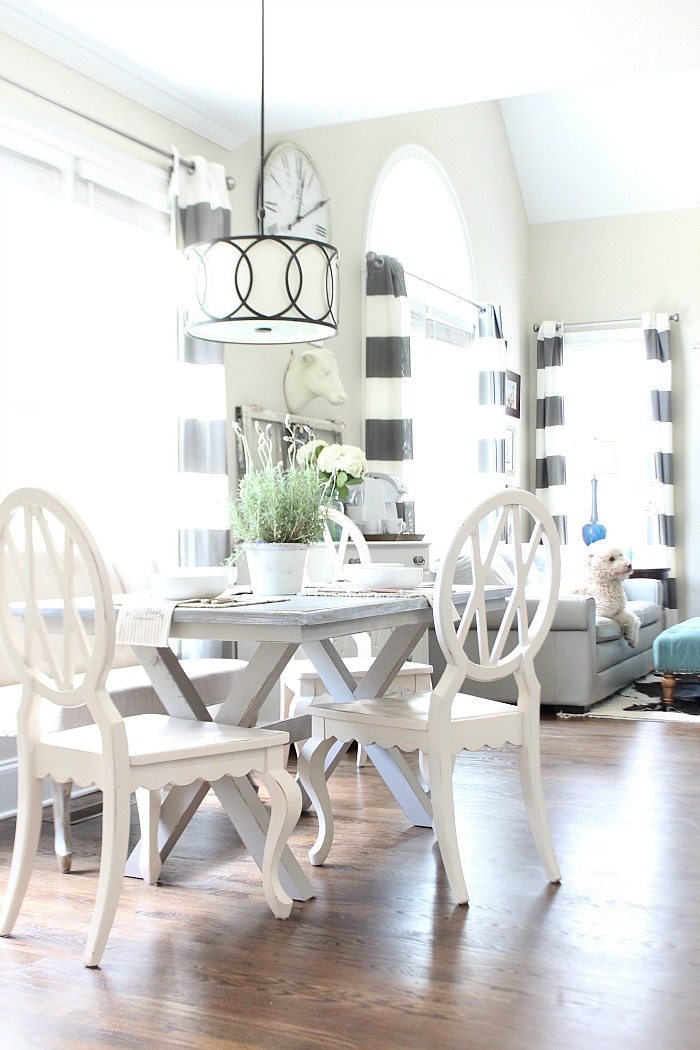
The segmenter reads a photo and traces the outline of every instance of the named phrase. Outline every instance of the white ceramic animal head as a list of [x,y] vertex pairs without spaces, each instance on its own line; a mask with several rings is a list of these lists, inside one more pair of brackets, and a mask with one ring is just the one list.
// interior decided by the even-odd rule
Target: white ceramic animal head
[[610,581],[617,581],[621,582],[629,577],[633,570],[632,564],[620,548],[603,539],[591,544],[587,552],[589,577],[599,582]]
[[334,406],[344,403],[347,396],[340,377],[338,366],[333,351],[324,347],[314,347],[308,346],[301,350],[292,350],[290,359],[284,378],[284,394],[288,411],[296,414],[315,397],[322,398]]

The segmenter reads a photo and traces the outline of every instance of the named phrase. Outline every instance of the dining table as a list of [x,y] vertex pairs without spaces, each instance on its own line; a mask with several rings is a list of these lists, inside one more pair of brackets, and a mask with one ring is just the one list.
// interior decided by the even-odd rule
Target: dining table
[[[378,592],[313,589],[308,593],[256,600],[255,594],[240,595],[240,600],[171,603],[165,633],[147,644],[128,643],[144,669],[167,714],[176,717],[285,730],[291,743],[301,743],[311,738],[311,716],[306,713],[264,723],[258,717],[265,700],[298,650],[313,664],[330,697],[335,703],[384,696],[398,671],[433,624],[432,589],[423,587],[410,591]],[[215,782],[169,787],[161,801],[157,848],[163,863],[211,789],[215,793],[247,850],[261,868],[269,814],[251,778],[225,777]],[[252,655],[236,672],[231,694],[209,710],[175,651],[182,640],[251,643]],[[419,778],[397,749],[385,750],[372,743],[365,751],[412,826],[432,827],[430,799]],[[381,641],[368,672],[356,682],[337,648],[345,636],[380,631]],[[313,885],[287,845],[280,862],[280,881],[291,898],[302,901],[314,896]],[[61,631],[62,609],[60,601],[43,600],[39,603],[49,631]],[[485,588],[486,610],[503,608],[510,588],[495,585]],[[114,595],[115,608],[149,606],[149,594]],[[140,841],[128,856],[125,875],[141,879]],[[452,588],[455,616],[462,612],[473,588],[467,585]],[[94,613],[93,602],[77,600],[75,605],[88,630]],[[327,776],[347,745],[342,745],[326,768]]]
[[[170,621],[168,645],[131,645],[169,715],[246,726],[261,725],[257,717],[267,696],[298,649],[311,660],[331,698],[338,703],[384,695],[394,677],[433,622],[432,597],[428,591],[394,593],[301,593],[278,601],[225,605],[210,603],[175,605]],[[162,862],[166,859],[211,787],[247,849],[260,867],[269,813],[249,778],[224,778],[214,783],[171,787],[163,799],[157,842]],[[212,716],[179,660],[172,644],[187,639],[255,643],[250,659],[236,675],[234,689]],[[399,752],[370,745],[366,752],[408,820],[414,826],[432,827],[430,800],[419,779]],[[355,682],[335,644],[346,635],[382,630],[384,639],[366,676]],[[298,901],[314,896],[311,883],[287,845],[282,858],[279,876],[287,893]],[[288,731],[291,743],[306,741],[311,736],[311,717],[308,713],[264,724],[265,728]],[[487,589],[487,607],[502,607],[509,588],[494,586]],[[465,586],[453,590],[454,608],[459,612],[466,604],[472,588]],[[128,858],[126,874],[140,878],[138,843]]]

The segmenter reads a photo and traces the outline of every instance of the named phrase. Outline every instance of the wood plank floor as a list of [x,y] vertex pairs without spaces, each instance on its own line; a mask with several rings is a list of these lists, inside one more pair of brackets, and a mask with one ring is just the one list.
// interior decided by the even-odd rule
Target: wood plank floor
[[[700,1046],[700,776],[700,726],[554,719],[543,722],[543,766],[553,834],[564,878],[560,887],[548,886],[531,845],[517,786],[514,757],[506,753],[460,757],[456,774],[461,839],[471,897],[470,909],[452,906],[430,831],[409,828],[372,769],[356,770],[348,757],[331,781],[338,828],[327,866],[310,870],[317,897],[294,908],[289,921],[274,920],[264,903],[258,874],[211,795],[168,861],[158,888],[127,880],[101,970],[85,970],[80,961],[96,882],[100,818],[77,824],[74,872],[64,877],[55,870],[49,823],[45,825],[37,868],[12,939],[0,939],[0,1048],[112,1048],[473,1048],[477,1050],[693,1050]],[[304,866],[316,823],[309,813],[295,832],[291,845]],[[4,890],[14,828],[12,822],[0,823],[0,890]]]

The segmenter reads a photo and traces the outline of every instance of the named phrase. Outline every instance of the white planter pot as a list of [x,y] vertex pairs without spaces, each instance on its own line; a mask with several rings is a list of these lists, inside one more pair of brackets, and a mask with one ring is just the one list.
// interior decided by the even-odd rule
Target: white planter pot
[[247,543],[245,549],[251,585],[254,594],[267,595],[285,595],[298,593],[302,586],[308,547],[304,544],[282,543]]

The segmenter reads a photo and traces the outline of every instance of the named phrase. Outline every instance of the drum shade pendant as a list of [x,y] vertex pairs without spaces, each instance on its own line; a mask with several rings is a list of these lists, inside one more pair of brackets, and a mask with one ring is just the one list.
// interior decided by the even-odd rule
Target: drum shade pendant
[[275,344],[323,339],[338,334],[338,251],[332,245],[307,238],[263,234],[264,204],[263,190],[264,148],[265,17],[264,4],[261,0],[261,81],[260,166],[257,234],[223,238],[189,246],[185,252],[191,271],[191,302],[187,311],[186,326],[191,335],[204,339],[230,343]]

